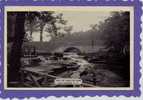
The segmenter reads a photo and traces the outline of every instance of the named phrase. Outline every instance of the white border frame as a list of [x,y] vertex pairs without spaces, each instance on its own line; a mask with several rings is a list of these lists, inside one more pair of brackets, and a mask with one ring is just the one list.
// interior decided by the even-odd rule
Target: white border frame
[[[134,88],[134,7],[132,6],[127,7],[121,6],[111,6],[113,7],[105,6],[98,6],[94,7],[88,6],[82,7],[84,6],[5,6],[4,11],[4,19],[5,17],[4,24],[4,90],[133,90]],[[56,88],[47,88],[43,87],[37,88],[39,87],[33,88],[13,88],[7,87],[7,13],[8,11],[13,12],[18,11],[22,12],[20,11],[93,11],[105,11],[129,11],[130,13],[130,87],[105,87],[85,88]]]

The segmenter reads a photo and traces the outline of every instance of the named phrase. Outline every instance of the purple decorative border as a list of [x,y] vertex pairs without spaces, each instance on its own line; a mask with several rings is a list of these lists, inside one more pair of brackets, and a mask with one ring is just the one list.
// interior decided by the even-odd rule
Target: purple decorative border
[[[12,98],[13,97],[17,97],[21,98],[28,97],[38,97],[36,98],[51,96],[96,96],[96,95],[100,96],[104,95],[111,96],[118,96],[122,95],[127,96],[140,96],[141,94],[140,90],[140,86],[139,82],[141,74],[140,73],[140,67],[139,63],[140,59],[140,51],[141,49],[140,44],[140,40],[141,26],[140,28],[141,22],[141,12],[142,14],[141,7],[142,3],[138,0],[130,0],[126,1],[118,0],[0,0],[0,62],[1,60],[0,67],[0,97],[4,98],[8,97]],[[3,61],[4,55],[4,46],[3,48],[4,42],[4,6],[29,6],[27,5],[32,6],[133,6],[135,14],[134,12],[135,19],[134,17],[135,22],[134,39],[134,56],[135,54],[134,61],[134,74],[135,72],[134,79],[134,90],[111,90],[113,91],[107,90],[64,90],[21,90],[14,90],[16,91],[10,90],[4,90],[3,85],[3,73],[4,59]]]

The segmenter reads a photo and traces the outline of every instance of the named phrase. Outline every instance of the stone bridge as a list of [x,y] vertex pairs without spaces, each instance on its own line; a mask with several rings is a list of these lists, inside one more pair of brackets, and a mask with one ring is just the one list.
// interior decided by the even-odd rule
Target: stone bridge
[[78,49],[81,53],[91,53],[96,52],[101,49],[101,47],[97,47],[85,46],[71,45],[73,46],[69,45],[65,45],[67,46],[63,46],[55,48],[52,52],[54,53],[55,52],[63,52],[68,49],[70,48],[74,48]]
[[91,40],[79,41],[60,41],[62,40],[58,41],[56,40],[53,42],[32,42],[24,43],[25,46],[28,46],[35,47],[37,52],[42,52],[47,53],[45,52],[49,53],[62,52],[63,52],[68,49],[71,48],[75,48],[81,52],[82,53],[93,53],[98,51],[104,47],[101,45],[92,45]]

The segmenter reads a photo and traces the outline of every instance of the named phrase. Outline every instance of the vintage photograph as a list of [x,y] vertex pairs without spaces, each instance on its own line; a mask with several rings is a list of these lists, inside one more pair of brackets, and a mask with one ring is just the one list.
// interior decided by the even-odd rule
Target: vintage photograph
[[131,69],[130,59],[131,55],[130,30],[130,11],[119,10],[111,11],[105,10],[101,11],[77,10],[79,11],[73,10],[57,10],[29,11],[7,11],[6,14],[6,37],[5,35],[6,41],[5,45],[6,49],[5,51],[6,53],[6,77],[6,83],[7,88],[72,88],[92,88],[113,87],[111,88],[120,87],[130,87]]

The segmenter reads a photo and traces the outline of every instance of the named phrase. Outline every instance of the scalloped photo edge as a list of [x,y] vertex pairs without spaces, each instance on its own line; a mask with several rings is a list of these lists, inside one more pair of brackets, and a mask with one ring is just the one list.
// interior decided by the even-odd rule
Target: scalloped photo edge
[[[139,82],[141,77],[140,69],[141,71],[140,61],[141,59],[140,54],[141,48],[140,44],[141,40],[140,41],[141,27],[141,17],[142,13],[141,8],[142,5],[140,1],[136,0],[136,1],[127,0],[129,1],[111,1],[113,0],[107,1],[100,1],[96,0],[86,1],[78,1],[58,0],[53,2],[52,0],[50,1],[38,1],[38,0],[35,2],[31,0],[20,1],[14,0],[12,1],[0,1],[0,20],[1,18],[0,25],[0,76],[0,97],[3,98],[11,98],[15,97],[19,98],[30,97],[34,97],[38,98],[52,96],[58,97],[65,96],[65,97],[70,96],[78,97],[81,96],[90,96],[92,97],[97,96],[101,96],[105,95],[110,97],[115,96],[120,96],[131,97],[129,96],[139,97],[141,94],[140,86]],[[15,88],[8,87],[7,82],[7,12],[34,11],[64,11],[76,11],[78,8],[78,11],[85,11],[87,10],[88,12],[93,11],[123,11],[129,11],[130,13],[130,87],[124,87],[126,88],[118,87],[104,87],[100,88],[100,87],[90,88],[86,87],[78,88],[60,88],[55,87],[49,88],[45,87],[40,88],[40,87],[29,88],[13,87]]]

